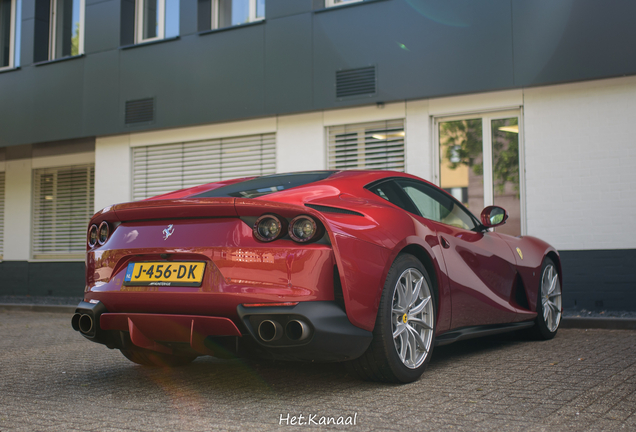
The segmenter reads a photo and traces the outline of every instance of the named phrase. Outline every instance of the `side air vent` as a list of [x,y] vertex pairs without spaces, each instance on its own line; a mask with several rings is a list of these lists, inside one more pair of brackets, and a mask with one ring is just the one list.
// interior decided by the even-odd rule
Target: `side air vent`
[[146,123],[154,121],[155,113],[155,102],[154,98],[145,98],[147,99],[142,99],[126,101],[125,108],[125,125],[132,125],[142,123]]
[[305,206],[321,212],[346,214],[360,216],[365,216],[358,212],[350,210],[334,207],[318,205],[310,204],[305,204]]
[[336,98],[343,98],[353,96],[373,96],[376,92],[376,67],[374,66],[354,69],[342,70],[336,72]]

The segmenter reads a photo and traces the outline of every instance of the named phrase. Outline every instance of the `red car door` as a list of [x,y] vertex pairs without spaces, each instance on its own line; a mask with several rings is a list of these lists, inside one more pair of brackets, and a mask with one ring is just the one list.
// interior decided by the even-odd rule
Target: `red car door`
[[437,231],[450,283],[452,310],[451,328],[504,323],[515,321],[516,309],[511,304],[516,273],[514,256],[505,241],[501,239],[497,233],[475,230],[480,224],[461,204],[447,194],[428,184],[411,180],[396,180],[396,182],[411,200],[420,214],[416,217],[428,219],[427,225]]

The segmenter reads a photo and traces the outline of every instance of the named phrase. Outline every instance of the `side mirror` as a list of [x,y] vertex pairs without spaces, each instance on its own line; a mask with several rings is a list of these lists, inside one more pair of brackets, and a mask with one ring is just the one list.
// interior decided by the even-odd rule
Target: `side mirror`
[[500,207],[496,206],[487,206],[481,213],[481,223],[487,228],[491,228],[499,226],[504,224],[508,218],[508,214],[506,210]]

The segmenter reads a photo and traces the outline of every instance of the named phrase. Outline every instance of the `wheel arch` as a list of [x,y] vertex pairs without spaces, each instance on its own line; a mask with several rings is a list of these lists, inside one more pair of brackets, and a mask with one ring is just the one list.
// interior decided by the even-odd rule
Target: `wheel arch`
[[555,263],[557,267],[561,284],[561,289],[563,289],[563,275],[560,257],[557,252],[553,250],[549,250],[546,255],[546,257],[552,259]]
[[439,266],[426,248],[416,243],[411,243],[402,247],[396,255],[393,261],[401,254],[408,254],[414,256],[424,267],[431,279],[432,286],[436,299],[436,308],[437,314],[436,321],[438,333],[450,326],[450,302],[446,300],[449,296],[441,297],[446,294],[443,283],[444,276]]

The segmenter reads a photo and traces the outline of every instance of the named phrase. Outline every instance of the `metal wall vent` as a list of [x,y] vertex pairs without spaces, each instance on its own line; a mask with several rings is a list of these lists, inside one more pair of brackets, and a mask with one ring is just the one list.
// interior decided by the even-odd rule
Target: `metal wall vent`
[[336,71],[336,98],[342,98],[351,96],[372,95],[376,93],[376,67],[374,66],[360,68]]
[[125,124],[127,125],[150,122],[154,121],[155,103],[154,98],[145,98],[147,99],[142,99],[126,101],[125,108]]

